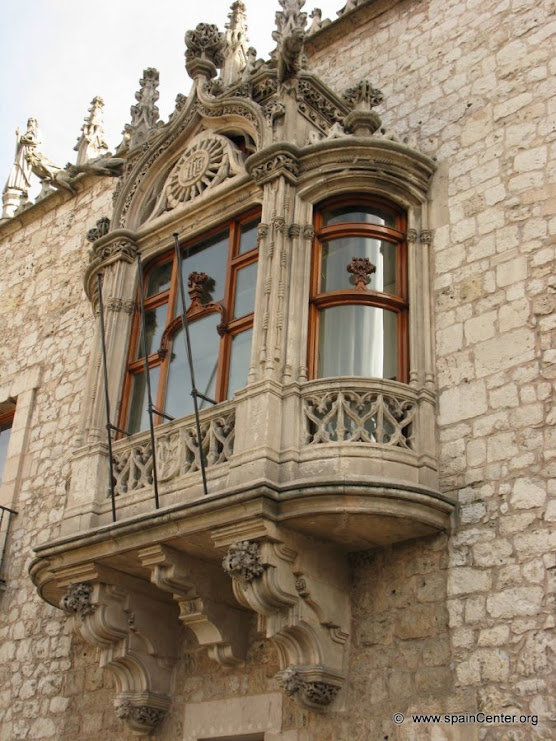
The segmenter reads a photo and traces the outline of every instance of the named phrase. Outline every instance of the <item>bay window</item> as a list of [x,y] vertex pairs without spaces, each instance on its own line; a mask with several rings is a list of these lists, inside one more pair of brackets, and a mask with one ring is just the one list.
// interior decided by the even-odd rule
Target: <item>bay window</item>
[[309,362],[311,377],[360,376],[408,381],[407,260],[405,213],[389,202],[363,196],[348,196],[324,202],[316,212],[310,296]]
[[[258,257],[257,230],[260,214],[252,211],[196,239],[181,245],[183,280],[188,299],[187,312],[197,390],[205,396],[217,401],[225,400],[246,383],[250,357]],[[179,281],[177,260],[173,251],[158,258],[144,269],[146,347],[153,401],[155,409],[175,418],[183,417],[193,412],[192,388],[181,317],[181,307],[178,288]],[[120,425],[132,433],[146,428],[148,424],[144,347],[141,337],[141,317],[136,310],[131,338]],[[199,409],[206,408],[209,402],[199,396]],[[162,421],[162,415],[156,415],[155,422]]]

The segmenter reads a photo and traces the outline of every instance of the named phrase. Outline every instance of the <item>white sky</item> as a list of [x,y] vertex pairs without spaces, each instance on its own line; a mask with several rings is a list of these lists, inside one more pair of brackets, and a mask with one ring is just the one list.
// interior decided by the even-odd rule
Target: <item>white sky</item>
[[[1,13],[0,36],[0,190],[4,187],[14,158],[16,126],[25,131],[27,119],[32,116],[38,119],[42,140],[41,151],[59,166],[75,161],[77,154],[73,149],[92,98],[100,94],[105,100],[104,115],[108,143],[112,152],[120,142],[123,125],[130,120],[130,110],[144,67],[155,67],[160,71],[159,104],[161,119],[166,120],[173,109],[176,95],[189,92],[191,81],[184,68],[184,33],[201,22],[214,23],[224,32],[232,0],[91,0],[0,0]],[[245,0],[250,43],[265,60],[275,45],[270,34],[275,28],[274,13],[281,9],[278,0]],[[321,8],[323,17],[336,20],[338,11],[345,5],[345,0],[308,0],[303,10],[309,14],[315,6]]]

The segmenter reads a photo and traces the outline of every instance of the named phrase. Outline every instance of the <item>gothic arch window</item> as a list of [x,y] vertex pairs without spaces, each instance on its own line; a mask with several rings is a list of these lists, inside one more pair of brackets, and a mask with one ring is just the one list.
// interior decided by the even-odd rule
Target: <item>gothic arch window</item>
[[345,195],[324,201],[315,211],[315,237],[313,247],[310,294],[309,356],[310,377],[358,376],[383,378],[408,382],[408,302],[406,220],[405,212],[389,201],[365,195]]
[[[246,384],[251,348],[258,256],[257,229],[260,219],[260,211],[251,211],[181,246],[184,287],[188,294],[187,309],[197,391],[217,401],[223,401]],[[178,283],[178,267],[174,252],[170,251],[157,258],[144,270],[144,284],[147,354],[154,407],[176,419],[194,412],[191,385],[182,325]],[[133,323],[121,414],[120,425],[132,433],[147,428],[148,422],[145,362],[141,337],[141,318],[137,310]],[[206,408],[210,403],[199,398],[200,409]]]

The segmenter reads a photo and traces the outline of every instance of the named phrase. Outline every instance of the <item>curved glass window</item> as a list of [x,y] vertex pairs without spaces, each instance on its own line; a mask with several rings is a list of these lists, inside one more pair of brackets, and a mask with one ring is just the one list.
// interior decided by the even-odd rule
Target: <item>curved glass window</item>
[[[256,212],[252,212],[229,223],[209,235],[184,244],[182,248],[182,264],[184,288],[188,295],[187,310],[197,392],[215,401],[223,401],[246,384],[250,355],[258,261],[257,228],[261,216]],[[144,277],[146,348],[155,418],[158,423],[168,415],[174,419],[193,413],[192,387],[181,319],[181,304],[179,299],[177,262],[171,250],[146,268]],[[147,428],[148,423],[144,341],[141,335],[141,318],[138,310],[134,320],[120,422],[120,426],[132,433]],[[209,407],[211,403],[199,396],[200,410]]]
[[395,205],[365,197],[353,196],[325,203],[315,214],[315,237],[313,250],[310,307],[309,360],[312,377],[362,376],[407,381],[407,256],[405,236],[405,214]]

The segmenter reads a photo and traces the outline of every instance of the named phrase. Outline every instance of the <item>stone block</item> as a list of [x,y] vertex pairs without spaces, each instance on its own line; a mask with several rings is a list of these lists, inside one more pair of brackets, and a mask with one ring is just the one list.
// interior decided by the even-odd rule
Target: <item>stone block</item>
[[541,607],[543,596],[543,591],[541,587],[536,586],[534,587],[517,587],[492,594],[487,597],[487,611],[493,618],[508,618],[524,616],[536,615]]
[[543,506],[546,500],[546,490],[542,485],[527,478],[520,478],[515,481],[510,499],[510,504],[517,509],[528,509]]

